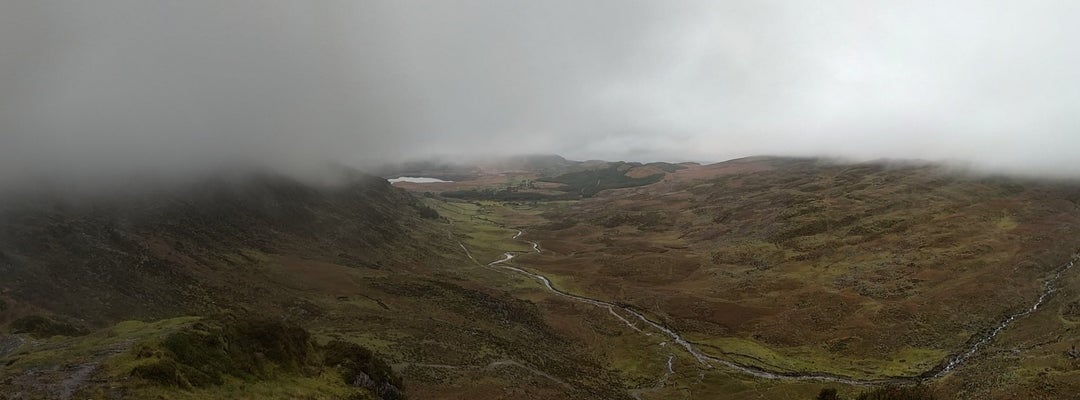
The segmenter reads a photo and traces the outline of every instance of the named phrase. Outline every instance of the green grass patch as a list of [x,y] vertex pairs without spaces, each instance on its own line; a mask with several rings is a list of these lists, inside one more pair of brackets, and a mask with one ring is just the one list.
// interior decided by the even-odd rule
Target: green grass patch
[[[403,384],[401,377],[395,374],[384,359],[368,348],[355,343],[333,340],[320,346],[306,329],[276,320],[249,318],[222,317],[195,321],[170,333],[139,342],[132,349],[109,364],[112,376],[133,376],[148,393],[171,392],[175,389],[196,390],[206,395],[212,393],[225,397],[233,397],[237,388],[256,387],[279,399],[289,393],[300,395],[306,392],[338,395],[359,392],[349,387],[360,387],[385,399],[401,399]],[[283,382],[300,383],[299,391],[280,391]],[[337,377],[336,382],[326,379],[328,375]]]
[[870,379],[893,376],[907,376],[916,375],[932,367],[948,355],[947,351],[932,349],[906,348],[893,353],[870,359],[849,357],[829,352],[823,348],[807,346],[775,348],[748,339],[732,337],[703,337],[696,335],[687,335],[687,339],[700,344],[706,352],[748,365],[753,365],[773,370],[782,370],[794,372],[824,372],[853,377]]
[[627,177],[625,173],[630,167],[641,165],[636,163],[611,163],[605,168],[572,172],[554,177],[539,179],[543,181],[564,184],[558,190],[565,192],[569,195],[585,198],[592,197],[601,191],[611,189],[634,187],[647,185],[658,182],[665,175],[661,173],[640,178]]
[[[93,332],[85,336],[75,337],[55,336],[44,340],[33,346],[24,346],[0,361],[6,361],[5,372],[33,369],[45,369],[81,360],[88,360],[94,357],[118,352],[117,357],[122,357],[132,342],[156,339],[160,335],[190,324],[200,318],[196,317],[180,317],[153,322],[129,321],[121,322],[112,327]],[[106,363],[115,363],[111,358]]]

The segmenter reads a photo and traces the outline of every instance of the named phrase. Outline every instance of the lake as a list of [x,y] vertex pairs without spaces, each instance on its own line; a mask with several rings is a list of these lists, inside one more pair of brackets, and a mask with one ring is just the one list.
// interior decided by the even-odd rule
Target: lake
[[425,177],[400,177],[387,180],[391,183],[403,182],[414,183],[449,183],[454,181],[441,180],[441,179]]

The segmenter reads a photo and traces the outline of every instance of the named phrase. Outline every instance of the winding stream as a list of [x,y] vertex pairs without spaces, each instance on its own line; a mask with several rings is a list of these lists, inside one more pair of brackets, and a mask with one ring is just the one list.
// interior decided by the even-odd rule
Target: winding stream
[[948,373],[976,354],[978,350],[988,343],[1013,322],[1028,315],[1033,313],[1039,309],[1056,289],[1054,285],[1062,276],[1066,272],[1074,266],[1075,260],[1073,260],[1063,266],[1059,267],[1049,278],[1044,281],[1044,290],[1033,305],[1029,308],[1017,313],[1010,315],[999,323],[990,331],[971,346],[964,352],[958,355],[953,356],[935,372],[932,370],[922,375],[933,379],[940,378]]
[[[1055,284],[1064,274],[1074,266],[1074,260],[1058,268],[1045,280],[1042,293],[1031,307],[1008,316],[961,353],[951,356],[926,372],[912,376],[899,376],[876,379],[858,379],[835,374],[816,372],[803,372],[769,371],[756,366],[742,364],[712,356],[701,351],[692,343],[684,339],[677,331],[647,317],[638,311],[609,302],[577,295],[562,290],[554,286],[546,276],[506,264],[517,256],[511,252],[506,252],[501,259],[490,262],[486,266],[510,270],[531,277],[539,281],[550,291],[560,296],[607,309],[634,330],[650,335],[614,310],[618,309],[663,333],[683,348],[707,369],[719,365],[747,375],[765,379],[786,380],[821,381],[860,386],[890,384],[909,384],[941,378],[961,365],[975,354],[1012,323],[1038,310],[1056,290]],[[538,243],[519,239],[524,232],[520,230],[512,238],[529,243],[537,253],[541,253]],[[668,358],[668,368],[671,373],[672,358]],[[468,250],[461,246],[468,255]]]

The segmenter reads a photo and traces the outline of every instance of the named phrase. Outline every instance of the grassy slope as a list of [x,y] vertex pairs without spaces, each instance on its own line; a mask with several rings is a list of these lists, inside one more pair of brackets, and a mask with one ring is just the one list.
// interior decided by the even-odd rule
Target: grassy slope
[[[9,211],[3,250],[7,289],[0,324],[28,314],[41,314],[99,329],[87,337],[34,339],[24,335],[0,336],[2,342],[19,344],[0,355],[0,392],[53,397],[69,372],[89,368],[76,387],[89,397],[108,397],[117,391],[138,397],[191,398],[340,398],[344,388],[323,375],[287,374],[256,380],[227,380],[224,385],[186,390],[161,388],[129,378],[131,353],[142,343],[166,333],[175,320],[146,324],[118,320],[226,313],[264,316],[305,326],[321,342],[337,339],[360,343],[396,365],[412,398],[538,398],[565,397],[624,398],[613,377],[593,360],[582,343],[553,329],[531,301],[517,299],[496,288],[506,277],[471,264],[448,234],[449,223],[419,219],[410,195],[390,188],[384,181],[365,180],[344,189],[320,189],[277,178],[237,185],[212,185],[197,192],[75,209],[22,204]],[[494,233],[477,232],[471,242],[498,239]],[[554,376],[558,384],[532,371]],[[128,334],[128,326],[143,326]]]
[[[221,386],[189,390],[166,389],[128,378],[135,347],[192,322],[188,319],[116,323],[121,320],[238,312],[283,319],[307,327],[319,342],[340,339],[362,344],[393,364],[413,398],[628,398],[627,389],[641,398],[813,398],[821,383],[761,381],[720,369],[706,369],[661,337],[634,331],[603,309],[554,296],[530,278],[477,265],[462,254],[460,240],[482,265],[511,250],[524,252],[514,263],[549,274],[557,285],[578,293],[626,303],[676,327],[711,352],[773,368],[822,370],[859,376],[903,374],[925,369],[1004,314],[1031,301],[1045,272],[1073,252],[1076,222],[1075,195],[1067,186],[957,177],[929,167],[836,166],[809,160],[755,159],[675,171],[653,185],[600,192],[594,199],[523,204],[424,198],[443,218],[439,221],[419,219],[414,199],[377,182],[331,193],[282,181],[265,182],[246,189],[211,188],[177,200],[142,203],[132,211],[104,206],[87,209],[44,207],[5,221],[0,263],[6,277],[0,325],[22,315],[41,314],[101,329],[86,337],[35,339],[22,335],[0,337],[0,394],[22,389],[53,394],[71,372],[92,365],[84,396],[101,398],[120,393],[169,398],[341,398],[347,390],[326,373],[285,374],[262,380],[229,379]],[[1080,323],[1079,280],[1073,275],[1046,308],[1005,333],[986,353],[939,384],[942,392],[968,398],[1040,398],[1075,392],[1077,366],[1063,357]],[[544,254],[529,254],[530,245],[509,238],[525,227],[527,239],[540,241]],[[671,355],[675,373],[658,385]],[[858,389],[840,387],[848,396]]]
[[[716,167],[725,173],[680,180],[678,173],[657,184],[641,188],[605,192],[594,199],[552,207],[530,233],[552,252],[546,257],[522,261],[552,276],[558,284],[577,292],[630,304],[667,322],[715,353],[777,369],[827,371],[859,377],[914,374],[928,369],[1007,313],[1023,309],[1038,296],[1042,278],[1075,252],[1080,223],[1075,186],[991,178],[964,178],[930,166],[836,165],[811,160],[757,159]],[[1063,348],[1070,334],[1053,342]],[[1058,353],[1047,357],[1066,363]]]

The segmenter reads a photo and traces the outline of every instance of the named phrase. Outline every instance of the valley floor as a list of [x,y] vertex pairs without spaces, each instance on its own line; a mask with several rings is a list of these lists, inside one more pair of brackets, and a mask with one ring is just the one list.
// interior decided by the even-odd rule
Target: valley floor
[[[32,230],[57,236],[53,247],[131,267],[130,287],[106,287],[109,269],[60,252],[37,264],[44,272],[20,275],[15,291],[0,292],[0,321],[10,332],[0,335],[0,399],[229,398],[357,399],[396,396],[382,383],[400,385],[409,399],[814,399],[826,387],[848,400],[876,386],[923,384],[941,399],[1071,399],[1080,391],[1080,268],[1068,268],[1080,237],[1080,198],[1070,186],[954,178],[927,167],[840,166],[801,160],[751,159],[710,166],[601,166],[600,179],[579,170],[546,185],[532,184],[538,174],[518,173],[443,184],[452,196],[424,192],[429,187],[411,183],[412,197],[376,182],[359,209],[350,209],[353,194],[315,195],[283,213],[280,208],[306,191],[281,184],[208,217],[194,211],[170,215],[169,224],[96,235],[88,222],[85,246],[68,245],[65,230]],[[40,276],[57,276],[46,267],[86,277],[77,282],[58,282],[80,291],[79,300],[25,297]],[[141,321],[81,321],[63,316],[88,314],[125,311]],[[12,245],[0,249],[12,261],[21,247]],[[165,296],[183,281],[182,300]],[[359,361],[342,363],[341,349]],[[160,278],[158,271],[189,274]],[[357,362],[367,379],[357,379]]]
[[[924,383],[946,398],[1066,398],[1080,392],[1080,359],[1072,348],[1080,341],[1075,314],[1080,280],[1072,267],[1076,227],[1053,219],[1076,220],[1075,206],[1039,210],[1024,196],[1047,196],[1035,189],[1018,196],[970,204],[950,218],[988,221],[947,232],[949,242],[925,242],[914,252],[902,234],[923,235],[956,223],[932,214],[921,216],[901,213],[936,213],[939,206],[948,211],[951,198],[940,204],[903,205],[904,199],[890,198],[891,210],[875,212],[906,221],[933,218],[943,222],[918,222],[875,236],[865,235],[881,217],[872,213],[866,220],[836,222],[849,234],[845,248],[806,255],[806,240],[833,240],[812,231],[795,233],[796,242],[758,239],[762,237],[740,231],[740,240],[707,241],[709,227],[737,225],[712,218],[711,203],[674,178],[650,186],[610,191],[591,199],[550,201],[428,200],[460,230],[504,228],[503,235],[529,246],[491,245],[498,237],[488,231],[476,245],[489,247],[483,260],[502,260],[500,251],[513,251],[514,259],[497,264],[547,290],[549,299],[519,288],[513,295],[544,304],[572,301],[575,306],[543,307],[551,320],[566,309],[592,308],[608,319],[603,330],[572,327],[580,341],[615,350],[595,354],[625,377],[640,374],[627,388],[638,398],[813,398],[819,389],[833,386],[848,398],[870,386]],[[986,188],[959,181],[953,195],[978,200]],[[1057,240],[1031,247],[1026,234]],[[982,207],[1010,217],[985,220]],[[627,334],[646,345],[628,346]],[[923,180],[923,170],[904,179]],[[1009,203],[1028,201],[1026,211]],[[785,224],[768,222],[782,230]]]

